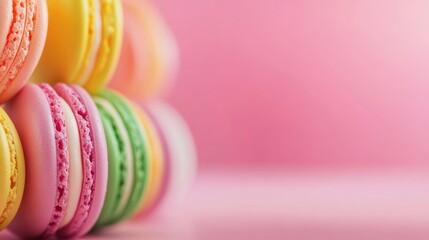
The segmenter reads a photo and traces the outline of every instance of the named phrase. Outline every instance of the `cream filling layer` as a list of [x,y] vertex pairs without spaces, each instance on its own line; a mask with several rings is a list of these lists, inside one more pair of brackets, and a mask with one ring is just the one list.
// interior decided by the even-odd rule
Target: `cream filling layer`
[[122,119],[112,104],[108,101],[102,98],[98,97],[94,97],[94,101],[98,104],[102,106],[108,113],[116,123],[119,133],[123,136],[124,146],[125,153],[128,170],[128,172],[125,183],[124,192],[120,201],[117,208],[114,213],[114,217],[118,216],[122,213],[126,206],[130,197],[133,184],[134,165],[131,141],[128,133]]
[[61,98],[60,99],[62,108],[64,112],[66,124],[68,138],[69,160],[69,181],[68,185],[69,197],[68,202],[66,208],[65,214],[60,224],[59,228],[63,227],[70,223],[77,210],[82,188],[83,177],[82,168],[81,150],[79,132],[77,123],[72,111],[69,105]]

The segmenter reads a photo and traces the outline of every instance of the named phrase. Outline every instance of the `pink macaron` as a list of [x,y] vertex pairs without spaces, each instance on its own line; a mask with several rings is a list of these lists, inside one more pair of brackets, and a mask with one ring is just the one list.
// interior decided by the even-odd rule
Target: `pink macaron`
[[79,237],[90,231],[97,219],[102,207],[107,185],[107,151],[103,128],[98,112],[88,93],[79,87],[58,84],[54,88],[47,84],[28,84],[13,98],[6,104],[5,109],[15,124],[22,141],[26,163],[26,186],[22,203],[17,215],[9,227],[12,232],[19,236],[32,238],[56,235],[61,238]]
[[166,103],[161,101],[152,101],[146,104],[140,102],[140,106],[143,107],[153,123],[160,139],[162,146],[164,161],[164,177],[161,184],[161,189],[151,206],[143,212],[139,213],[137,217],[142,217],[146,216],[162,205],[162,208],[167,211],[170,211],[181,202],[191,185],[196,174],[197,166],[197,153],[195,143],[190,129],[179,112]]
[[24,85],[28,80],[33,72],[39,60],[44,47],[47,33],[48,19],[47,7],[45,0],[5,0],[0,2],[0,103],[5,102],[17,93]]

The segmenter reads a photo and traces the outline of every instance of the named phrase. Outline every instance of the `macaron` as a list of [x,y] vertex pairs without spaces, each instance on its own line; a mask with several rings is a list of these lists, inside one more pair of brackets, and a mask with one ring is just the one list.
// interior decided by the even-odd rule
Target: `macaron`
[[118,61],[122,40],[123,25],[122,6],[120,0],[88,0],[84,1],[68,0],[47,0],[47,3],[50,16],[50,24],[47,37],[45,49],[43,53],[39,64],[32,79],[35,82],[45,82],[52,83],[61,82],[83,86],[87,90],[92,93],[96,92],[104,87],[111,78]]
[[164,160],[163,148],[162,143],[160,137],[157,132],[156,128],[154,124],[146,112],[136,104],[133,104],[133,107],[139,118],[143,128],[147,130],[148,136],[148,142],[150,150],[150,153],[147,170],[148,175],[147,178],[147,186],[144,193],[137,212],[135,214],[143,214],[147,212],[153,204],[158,195],[160,195],[162,187],[162,183],[164,178],[166,168]]
[[146,0],[123,0],[124,16],[124,37],[122,45],[122,50],[118,66],[111,82],[109,86],[119,91],[132,98],[149,98],[160,95],[165,93],[176,75],[179,61],[177,44],[175,39],[169,28],[165,22],[151,2]]
[[28,81],[36,66],[40,58],[45,43],[47,31],[48,19],[46,4],[45,0],[6,0],[0,2],[0,103],[3,103],[15,95],[24,85]]
[[21,206],[15,218],[8,228],[18,236],[29,238],[47,237],[55,234],[61,238],[79,237],[87,233],[94,225],[100,213],[106,191],[107,179],[107,149],[102,124],[97,110],[88,93],[79,87],[62,84],[57,84],[54,88],[47,84],[28,84],[21,90],[19,94],[5,105],[5,109],[15,124],[21,138],[24,154],[26,158],[26,177],[27,181]]
[[197,158],[196,147],[190,129],[181,115],[173,108],[165,102],[157,101],[153,101],[147,104],[141,103],[139,104],[147,113],[156,129],[162,146],[164,162],[164,172],[160,190],[157,196],[153,202],[139,213],[138,217],[146,216],[162,205],[163,209],[169,211],[182,201],[192,183],[196,173],[197,167]]
[[137,210],[147,184],[147,167],[150,154],[148,144],[148,139],[146,131],[141,125],[138,118],[131,105],[123,96],[113,91],[105,90],[92,97],[100,113],[101,118],[105,128],[107,142],[109,154],[109,178],[105,203],[99,219],[95,227],[98,228],[118,222],[130,216]]
[[0,231],[7,227],[16,214],[21,203],[24,189],[25,177],[25,165],[22,147],[19,137],[14,125],[8,116],[2,108],[0,108],[0,184]]
[[153,213],[164,201],[167,191],[170,186],[172,171],[172,158],[167,141],[167,137],[165,131],[163,131],[161,125],[154,114],[148,109],[145,103],[135,104],[139,107],[146,113],[153,125],[155,132],[158,137],[159,141],[159,146],[160,156],[162,159],[162,174],[158,180],[159,188],[153,197],[150,201],[142,201],[140,204],[139,209],[135,215],[135,219],[144,218]]

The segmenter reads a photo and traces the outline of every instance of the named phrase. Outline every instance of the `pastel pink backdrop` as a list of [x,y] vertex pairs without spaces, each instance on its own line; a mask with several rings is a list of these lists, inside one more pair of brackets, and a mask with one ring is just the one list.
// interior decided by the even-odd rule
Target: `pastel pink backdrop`
[[428,164],[429,158],[429,2],[424,0],[402,0],[398,1],[380,0],[323,1],[315,0],[269,0],[261,1],[239,0],[155,0],[157,5],[176,35],[181,49],[181,64],[178,80],[169,98],[173,104],[181,111],[191,126],[197,142],[201,168],[281,168],[337,166],[351,167],[394,166]]

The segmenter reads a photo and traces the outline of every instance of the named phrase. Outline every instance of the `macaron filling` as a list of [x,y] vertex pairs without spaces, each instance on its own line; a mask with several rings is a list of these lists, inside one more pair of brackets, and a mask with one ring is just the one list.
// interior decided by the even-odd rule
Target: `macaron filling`
[[36,0],[15,0],[13,3],[14,19],[13,19],[7,42],[0,59],[0,94],[3,93],[15,78],[24,63],[30,48],[31,40],[34,33],[36,18],[37,5]]
[[42,89],[46,96],[50,109],[54,126],[56,148],[57,170],[57,190],[54,211],[48,226],[44,233],[45,236],[54,234],[57,230],[64,216],[67,204],[68,198],[69,165],[69,157],[68,142],[65,117],[60,99],[53,89],[47,84],[41,84],[38,86]]
[[[111,120],[116,136],[120,143],[123,160],[121,163],[121,174],[126,175],[122,179],[125,181],[121,182],[120,190],[117,197],[118,205],[116,209],[113,214],[111,221],[114,221],[120,217],[124,210],[128,202],[132,192],[133,182],[134,165],[132,149],[131,140],[128,133],[123,121],[118,113],[110,102],[102,98],[98,97],[94,97],[94,101]],[[130,174],[125,174],[128,172]]]
[[2,225],[4,221],[8,218],[9,213],[12,207],[17,196],[17,183],[18,173],[17,154],[14,140],[10,129],[3,116],[0,115],[0,124],[2,127],[6,135],[8,147],[10,152],[10,164],[11,168],[10,185],[10,189],[8,193],[7,201],[6,206],[0,216],[0,225]]
[[91,209],[94,197],[96,176],[96,165],[95,154],[94,137],[91,128],[89,113],[84,101],[77,91],[70,87],[64,84],[57,84],[55,88],[59,95],[68,103],[72,110],[77,122],[80,137],[82,161],[83,165],[83,185],[77,210],[69,224],[60,230],[60,235],[66,237],[70,237],[77,233],[85,223],[88,217],[90,209]]

